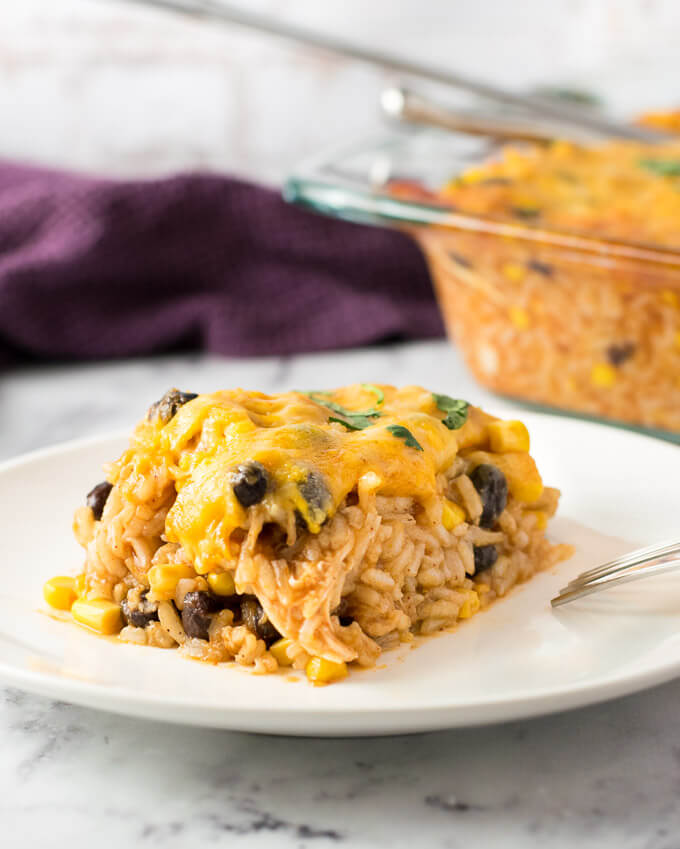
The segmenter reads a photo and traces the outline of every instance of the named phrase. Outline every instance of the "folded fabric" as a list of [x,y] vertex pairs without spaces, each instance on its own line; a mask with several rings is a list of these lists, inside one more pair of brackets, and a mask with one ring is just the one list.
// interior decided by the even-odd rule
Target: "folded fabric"
[[237,356],[285,354],[367,344],[391,338],[424,338],[444,334],[424,259],[415,244],[401,233],[324,218],[287,205],[275,191],[214,174],[190,174],[151,180],[117,181],[10,164],[0,165],[0,364],[35,358],[92,358],[119,357],[190,348]]

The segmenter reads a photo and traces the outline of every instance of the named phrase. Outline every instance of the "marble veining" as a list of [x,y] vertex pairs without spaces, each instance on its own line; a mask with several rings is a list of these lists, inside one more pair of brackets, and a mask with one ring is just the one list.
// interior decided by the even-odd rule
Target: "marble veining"
[[[0,688],[0,844],[5,849],[43,847],[195,847],[214,846],[313,849],[317,847],[466,847],[617,849],[677,849],[680,844],[680,685],[680,681],[598,706],[528,721],[424,735],[349,740],[279,738],[170,725],[121,717]],[[0,454],[4,458],[63,439],[127,426],[170,385],[196,391],[236,384],[269,390],[338,384],[360,376],[374,381],[421,382],[489,404],[489,397],[469,380],[455,352],[442,342],[291,358],[241,361],[182,356],[116,363],[25,369],[0,375]]]

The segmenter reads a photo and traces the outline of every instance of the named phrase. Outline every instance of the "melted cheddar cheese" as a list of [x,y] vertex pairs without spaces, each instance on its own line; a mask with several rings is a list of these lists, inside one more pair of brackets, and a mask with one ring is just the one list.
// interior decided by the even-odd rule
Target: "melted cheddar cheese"
[[[301,520],[312,533],[318,533],[322,523],[336,511],[350,493],[367,489],[381,495],[411,497],[426,511],[441,509],[436,477],[450,467],[459,451],[488,448],[487,426],[494,418],[471,406],[464,424],[453,431],[444,424],[445,415],[429,391],[416,386],[397,389],[391,386],[373,387],[358,384],[327,393],[313,393],[314,400],[303,393],[293,392],[272,396],[238,389],[201,395],[181,406],[167,424],[152,418],[142,422],[134,433],[130,448],[109,470],[109,480],[120,485],[124,496],[133,502],[145,479],[163,470],[175,481],[176,497],[165,522],[165,539],[180,544],[201,575],[216,567],[227,568],[236,558],[243,535],[234,532],[248,528],[248,511],[238,500],[231,485],[235,469],[244,462],[259,462],[268,474],[268,489],[258,507],[264,522],[274,522],[294,537],[295,524]],[[323,402],[338,405],[349,412],[376,411],[368,426],[354,431],[331,418],[337,417]],[[412,447],[388,428],[397,425],[407,429],[420,447]],[[325,497],[315,500],[304,497],[310,476]]]
[[541,146],[508,146],[492,159],[463,173],[443,188],[440,198],[466,213],[563,232],[576,232],[598,237],[677,248],[679,244],[677,223],[680,217],[680,142],[674,140],[660,144],[647,144],[630,141],[612,141],[586,147],[563,141]]
[[[111,633],[127,622],[126,637],[166,646],[169,639],[206,660],[232,659],[269,671],[278,663],[306,664],[309,679],[321,684],[345,675],[347,661],[372,666],[381,650],[380,637],[411,633],[420,621],[440,626],[455,619],[458,602],[462,619],[472,615],[480,601],[469,577],[511,554],[513,543],[501,529],[503,511],[511,527],[527,502],[546,519],[556,508],[558,492],[545,492],[530,452],[529,434],[521,422],[499,420],[464,402],[414,386],[400,388],[358,384],[327,392],[293,392],[271,396],[239,389],[198,396],[172,389],[156,402],[134,432],[128,449],[106,471],[110,486],[98,484],[75,514],[74,531],[87,553],[85,572],[76,581],[58,576],[45,586],[45,598],[56,607],[72,609],[74,619],[102,633]],[[523,568],[550,550],[544,538],[532,541],[524,531]],[[393,568],[378,569],[382,550]],[[441,562],[449,587],[433,572]],[[280,639],[265,658],[266,640]],[[103,485],[106,493],[102,504],[93,498]],[[541,519],[536,512],[526,530]]]

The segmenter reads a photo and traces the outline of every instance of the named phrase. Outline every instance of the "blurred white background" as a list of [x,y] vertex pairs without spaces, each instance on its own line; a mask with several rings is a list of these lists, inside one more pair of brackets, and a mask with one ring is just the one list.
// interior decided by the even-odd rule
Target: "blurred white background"
[[[251,33],[188,20],[119,0],[5,0],[0,31],[0,156],[119,174],[152,174],[179,168],[206,167],[244,174],[271,182],[279,180],[302,158],[338,140],[373,132],[379,124],[377,97],[389,74]],[[242,5],[366,43],[435,62],[514,87],[528,87],[548,83],[580,86],[605,96],[612,109],[623,114],[640,108],[680,104],[680,0],[364,0],[241,0]]]

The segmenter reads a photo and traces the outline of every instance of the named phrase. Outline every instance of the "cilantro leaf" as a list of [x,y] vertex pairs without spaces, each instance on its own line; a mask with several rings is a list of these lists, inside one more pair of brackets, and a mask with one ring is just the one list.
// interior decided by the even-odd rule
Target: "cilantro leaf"
[[670,177],[680,177],[680,160],[676,159],[642,159],[638,161],[638,165],[650,172],[659,176]]
[[378,407],[383,405],[385,396],[383,391],[378,387],[372,384],[365,383],[361,384],[362,388],[371,393],[375,395],[376,399],[376,406]]
[[459,399],[454,399],[447,395],[432,393],[433,400],[440,411],[446,414],[443,424],[450,430],[460,429],[467,419],[469,403]]
[[[349,430],[361,430],[375,423],[370,419],[382,417],[382,413],[378,410],[374,408],[361,411],[355,411],[349,410],[323,396],[330,394],[317,391],[303,393],[313,401],[329,410],[337,415],[329,417],[329,421],[337,422],[345,426]],[[378,399],[378,403],[382,403],[382,399]],[[376,390],[381,394],[381,390]]]
[[419,451],[423,451],[423,448],[410,431],[405,427],[401,425],[388,425],[386,429],[397,438],[404,440],[406,446],[414,448]]
[[371,419],[365,416],[354,416],[350,418],[341,418],[330,415],[328,421],[338,423],[344,426],[347,430],[354,431],[362,430],[370,426],[375,423]]

